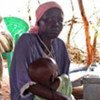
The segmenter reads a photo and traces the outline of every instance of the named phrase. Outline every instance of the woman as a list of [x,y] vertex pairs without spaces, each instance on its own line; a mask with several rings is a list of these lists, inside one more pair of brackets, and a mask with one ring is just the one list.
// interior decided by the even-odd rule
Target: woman
[[63,12],[61,8],[57,3],[53,2],[48,2],[39,6],[36,11],[36,22],[35,26],[31,28],[30,33],[22,35],[18,41],[15,48],[11,66],[10,77],[11,95],[11,100],[33,100],[34,95],[37,95],[46,99],[51,100],[68,100],[68,97],[63,95],[60,93],[56,91],[51,91],[53,90],[49,89],[42,85],[35,83],[37,82],[32,81],[29,75],[28,70],[31,63],[39,59],[40,58],[50,57],[52,58],[56,61],[58,68],[58,75],[66,74],[68,75],[70,61],[68,55],[64,42],[58,38],[57,38],[61,31],[63,27],[62,23],[63,21]]

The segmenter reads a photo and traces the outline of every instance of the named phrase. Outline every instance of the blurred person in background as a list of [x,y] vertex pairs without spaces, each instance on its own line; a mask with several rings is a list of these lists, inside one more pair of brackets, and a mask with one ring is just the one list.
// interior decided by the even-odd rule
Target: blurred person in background
[[3,69],[3,58],[2,54],[5,53],[11,52],[13,49],[13,39],[11,35],[7,32],[4,32],[3,29],[2,24],[1,26],[2,20],[3,20],[1,16],[0,17],[0,100],[2,100],[3,96],[2,91],[2,83]]

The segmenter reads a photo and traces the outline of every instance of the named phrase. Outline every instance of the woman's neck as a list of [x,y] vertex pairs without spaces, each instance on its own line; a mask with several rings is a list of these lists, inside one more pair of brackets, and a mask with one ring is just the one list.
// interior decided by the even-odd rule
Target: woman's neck
[[46,37],[42,37],[39,35],[37,35],[38,38],[41,46],[43,50],[47,55],[51,55],[52,57],[51,50],[51,39],[47,39]]
[[50,51],[51,49],[51,39],[45,36],[41,35],[39,35],[40,38],[43,42],[48,48]]

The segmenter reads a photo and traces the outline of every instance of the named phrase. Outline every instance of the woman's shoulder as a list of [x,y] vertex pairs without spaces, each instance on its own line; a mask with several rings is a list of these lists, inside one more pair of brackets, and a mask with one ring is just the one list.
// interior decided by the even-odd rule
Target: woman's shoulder
[[22,34],[16,43],[16,45],[26,45],[24,46],[29,45],[31,44],[29,43],[33,43],[34,44],[36,40],[36,36],[33,34],[27,33],[23,33],[25,34]]
[[62,44],[65,45],[64,41],[62,39],[58,38],[57,37],[54,41],[58,44]]
[[54,46],[60,50],[65,50],[66,46],[65,42],[61,39],[60,38],[56,38],[53,43]]
[[22,34],[20,38],[26,38],[33,37],[33,38],[37,36],[35,34],[25,33],[23,34]]
[[19,39],[19,40],[23,41],[21,40],[25,40],[26,41],[31,39],[31,38],[33,39],[31,40],[36,39],[36,35],[35,34],[25,33],[24,34],[23,33]]

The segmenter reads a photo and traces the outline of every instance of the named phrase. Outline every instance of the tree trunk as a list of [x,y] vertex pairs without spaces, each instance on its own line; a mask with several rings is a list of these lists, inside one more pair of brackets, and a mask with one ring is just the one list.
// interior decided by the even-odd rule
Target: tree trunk
[[69,29],[67,40],[67,45],[70,46],[70,38],[73,27],[75,20],[74,15],[71,20],[70,31]]
[[89,24],[85,13],[83,4],[82,0],[78,0],[80,10],[82,18],[84,25],[84,27],[86,39],[87,53],[87,65],[90,65],[94,60],[94,56],[95,52],[94,54],[95,51],[93,47],[93,45],[91,45],[90,39],[91,41],[90,37],[89,32],[90,34],[89,29]]

